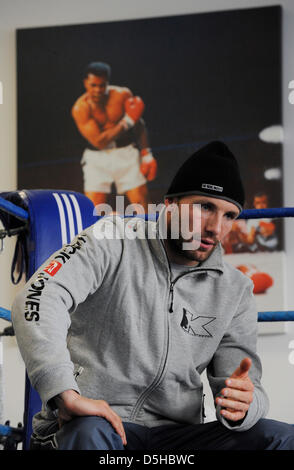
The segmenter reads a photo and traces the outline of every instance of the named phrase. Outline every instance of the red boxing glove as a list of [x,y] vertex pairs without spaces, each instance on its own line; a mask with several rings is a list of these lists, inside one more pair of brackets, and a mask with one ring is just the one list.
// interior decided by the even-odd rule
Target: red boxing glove
[[253,292],[254,294],[258,294],[265,293],[267,289],[271,287],[272,286],[274,282],[272,277],[268,274],[264,272],[260,272],[254,265],[240,265],[236,267],[251,279],[254,285]]
[[140,97],[136,96],[135,97],[131,97],[126,100],[124,104],[125,108],[125,114],[122,120],[123,123],[126,130],[132,128],[141,117],[145,108],[144,102],[143,101]]
[[157,171],[157,163],[150,150],[151,149],[143,149],[141,152],[142,159],[141,160],[140,170],[142,174],[146,177],[148,181],[152,181],[156,177]]
[[253,281],[254,286],[253,293],[256,294],[262,293],[266,292],[267,289],[273,285],[273,281],[272,277],[268,274],[263,272],[257,272],[251,276],[251,280]]

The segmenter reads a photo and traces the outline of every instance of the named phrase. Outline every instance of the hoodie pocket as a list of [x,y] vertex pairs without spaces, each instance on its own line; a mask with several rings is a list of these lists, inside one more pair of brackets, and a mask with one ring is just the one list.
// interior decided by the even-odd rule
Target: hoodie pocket
[[163,384],[157,387],[146,401],[144,405],[145,412],[149,412],[173,421],[194,424],[199,424],[203,423],[203,385],[196,387],[188,387],[184,384],[170,382],[167,387]]

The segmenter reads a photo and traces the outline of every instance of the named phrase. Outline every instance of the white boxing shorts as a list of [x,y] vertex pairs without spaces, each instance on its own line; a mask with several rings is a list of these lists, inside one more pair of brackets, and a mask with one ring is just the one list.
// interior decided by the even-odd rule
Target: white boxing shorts
[[91,192],[111,193],[111,184],[116,184],[116,190],[118,194],[122,194],[129,190],[133,189],[146,183],[146,179],[140,171],[140,155],[138,149],[133,145],[129,145],[125,147],[97,150],[85,149],[81,162],[83,171],[84,187],[84,191]]

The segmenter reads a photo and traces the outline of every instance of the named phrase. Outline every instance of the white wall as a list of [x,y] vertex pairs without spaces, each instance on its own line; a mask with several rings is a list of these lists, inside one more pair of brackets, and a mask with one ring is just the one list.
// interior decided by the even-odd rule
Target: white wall
[[[291,181],[294,170],[294,160],[292,156],[294,149],[294,106],[288,103],[288,82],[294,79],[294,4],[293,0],[283,0],[279,2],[267,0],[180,0],[87,0],[0,0],[0,78],[4,87],[4,101],[0,108],[0,191],[16,189],[16,144],[17,140],[16,117],[16,42],[15,30],[19,28],[88,23],[103,21],[129,19],[183,14],[260,6],[266,6],[279,4],[283,6],[283,117],[285,137],[284,150],[284,168],[285,206],[294,206],[294,186]],[[288,360],[290,351],[289,344],[294,338],[294,324],[290,324],[285,335],[260,336],[258,346],[264,369],[264,384],[271,398],[271,408],[269,417],[294,423],[294,408],[291,403],[294,390],[294,366]],[[5,419],[10,419],[13,426],[22,420],[24,389],[24,368],[14,338],[4,338]],[[10,268],[14,241],[10,239],[5,243],[5,251],[0,256],[1,263],[0,276],[0,306],[9,308],[17,288],[10,283]],[[287,287],[288,309],[294,309],[294,291],[292,287],[294,278],[294,245],[292,241],[294,234],[294,221],[288,219],[286,223]],[[9,325],[5,322],[0,320],[0,330]]]

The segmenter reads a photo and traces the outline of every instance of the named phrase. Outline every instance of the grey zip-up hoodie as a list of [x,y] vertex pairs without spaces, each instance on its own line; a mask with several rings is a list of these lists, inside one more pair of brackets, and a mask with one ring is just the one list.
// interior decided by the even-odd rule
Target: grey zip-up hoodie
[[[251,281],[239,271],[223,261],[221,247],[217,246],[209,258],[198,267],[173,279],[164,244],[159,235],[158,223],[135,218],[121,218],[116,216],[102,219],[75,238],[73,242],[52,255],[48,261],[36,272],[16,298],[12,308],[12,318],[18,344],[32,384],[39,393],[43,403],[42,411],[34,417],[33,426],[35,432],[42,434],[50,432],[51,426],[56,424],[56,415],[48,403],[54,396],[71,388],[84,396],[104,400],[126,421],[152,426],[176,423],[203,423],[203,391],[201,374],[205,369],[214,397],[220,393],[226,378],[230,376],[244,357],[249,356],[253,360],[249,375],[255,386],[254,399],[244,420],[236,426],[223,418],[217,409],[217,417],[226,427],[239,431],[247,430],[267,413],[268,399],[261,385],[261,364],[256,352],[257,316]],[[114,227],[116,231],[116,239],[109,239],[109,234]]]

